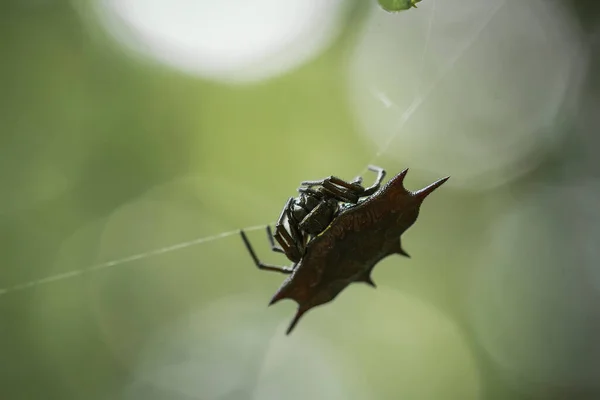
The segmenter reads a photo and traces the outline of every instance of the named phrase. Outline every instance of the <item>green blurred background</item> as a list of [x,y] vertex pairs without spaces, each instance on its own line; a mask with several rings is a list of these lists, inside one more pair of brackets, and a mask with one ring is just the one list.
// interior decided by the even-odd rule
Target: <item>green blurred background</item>
[[[505,48],[490,48],[487,39],[506,36],[511,22],[526,14],[548,19],[547,10],[509,1],[422,1],[418,9],[389,15],[368,1],[331,1],[337,27],[329,42],[292,67],[259,79],[237,79],[235,69],[228,75],[192,73],[133,50],[110,31],[92,2],[14,0],[0,3],[0,173],[2,178],[0,300],[0,399],[516,399],[600,399],[600,319],[597,306],[600,294],[597,161],[598,3],[562,1],[559,18],[545,25],[531,22],[553,50],[567,23],[575,39],[564,46],[571,53],[557,53],[525,80],[510,98],[521,99],[561,82],[565,87],[551,115],[532,127],[518,119],[538,111],[506,102],[510,75],[492,73],[481,60],[497,65],[517,64],[511,73],[518,77],[536,43],[524,45],[510,60],[492,57]],[[407,187],[414,190],[448,174],[453,178],[424,203],[419,220],[402,238],[413,259],[386,258],[373,273],[378,289],[355,284],[332,303],[309,312],[289,338],[283,333],[296,308],[291,302],[265,307],[283,277],[256,270],[235,230],[272,223],[301,181],[335,174],[349,180],[371,163],[383,166],[391,176],[408,167]],[[286,260],[270,252],[262,230],[249,231],[261,259],[281,265]],[[479,95],[497,102],[471,119],[462,116],[478,104],[469,89],[490,82]],[[420,78],[422,113],[406,113],[414,94],[403,86]],[[113,265],[104,263],[190,241],[179,249]],[[579,63],[558,79],[549,70],[562,60]],[[403,118],[414,123],[405,130],[441,132],[414,136],[396,134]],[[486,129],[485,118],[493,119],[498,134],[492,138],[471,136]],[[463,32],[466,20],[477,26],[489,15],[485,33]],[[418,21],[413,36],[393,32]],[[520,132],[509,142],[495,143],[496,137],[507,138],[511,130]],[[392,80],[372,84],[387,72]],[[463,58],[460,47],[475,44]],[[487,59],[477,49],[492,51]]]

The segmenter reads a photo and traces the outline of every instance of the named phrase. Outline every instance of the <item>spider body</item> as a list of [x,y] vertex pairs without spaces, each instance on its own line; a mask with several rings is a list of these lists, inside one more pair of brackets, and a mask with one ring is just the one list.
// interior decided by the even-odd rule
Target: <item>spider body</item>
[[263,264],[258,260],[243,231],[242,237],[252,257],[259,268],[281,272],[289,274],[269,303],[273,304],[283,299],[292,299],[299,304],[298,310],[287,331],[291,332],[303,314],[313,307],[330,302],[345,288],[353,282],[363,282],[375,287],[371,277],[372,270],[379,261],[393,253],[409,257],[401,246],[400,237],[416,220],[424,198],[445,182],[448,178],[444,178],[416,192],[410,192],[404,188],[403,183],[407,169],[391,179],[384,187],[358,204],[344,208],[331,222],[328,227],[307,243],[305,252],[300,260],[289,267],[280,267]]
[[340,211],[340,204],[348,204],[355,205],[361,200],[373,194],[380,186],[381,182],[385,176],[385,171],[379,167],[369,166],[369,169],[377,173],[376,182],[371,186],[365,189],[361,184],[363,178],[357,177],[351,182],[347,182],[333,175],[318,181],[303,181],[298,189],[299,196],[288,200],[282,211],[275,227],[275,235],[271,234],[270,227],[267,231],[272,250],[283,253],[294,263],[298,263],[301,259],[306,250],[306,246],[310,239],[323,231],[327,227]]
[[[301,231],[302,231],[310,235],[316,235],[325,229],[333,219],[338,210],[338,201],[330,198],[331,199],[323,199],[312,208],[298,210],[299,206],[295,203],[293,213],[294,219]],[[307,199],[316,199],[312,196]]]

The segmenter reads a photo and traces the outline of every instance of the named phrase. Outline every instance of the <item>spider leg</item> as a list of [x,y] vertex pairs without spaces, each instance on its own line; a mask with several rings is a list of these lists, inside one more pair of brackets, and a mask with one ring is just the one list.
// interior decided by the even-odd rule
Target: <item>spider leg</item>
[[341,188],[335,185],[329,181],[325,181],[323,184],[323,188],[325,188],[328,193],[337,200],[350,203],[357,204],[359,197],[359,193],[363,193],[363,189],[364,188],[360,187],[360,191],[356,191],[352,188]]
[[[321,186],[329,196],[333,198],[338,201],[346,202],[356,204],[358,201],[358,196],[350,190],[338,187],[326,181],[321,185]],[[313,189],[309,187],[301,187],[297,189],[301,193],[309,193],[317,195],[323,195],[317,192]],[[360,191],[362,194],[362,186]]]
[[304,253],[304,245],[306,244],[307,240],[306,236],[303,234],[299,228],[299,222],[294,218],[292,210],[292,204],[290,201],[284,212],[287,218],[289,232],[293,239],[293,243],[298,250],[299,256]]
[[[304,233],[300,230],[298,222],[292,219],[291,207],[287,214],[289,232],[293,240],[292,244],[297,254],[297,262],[299,262],[301,257],[304,253],[306,244],[308,239]],[[287,235],[288,233],[286,230],[285,232]]]
[[267,225],[266,229],[267,233],[267,237],[270,243],[272,251],[281,253],[285,253],[284,249],[281,247],[276,245],[270,226]]
[[328,200],[323,200],[314,208],[311,211],[298,225],[301,230],[311,235],[316,235],[324,230],[331,222],[338,209],[338,204],[336,199],[330,199]]
[[317,197],[321,196],[322,198],[322,193],[320,193],[313,189],[309,187],[302,187],[302,186],[297,189],[297,191],[300,193],[307,193],[315,195]]
[[301,182],[301,185],[306,186],[316,186],[318,185],[325,186],[326,181],[331,183],[356,192],[362,192],[363,188],[359,182],[354,182],[350,183],[345,181],[338,177],[334,176],[330,176],[324,179],[315,181],[305,181]]
[[[283,251],[290,260],[294,262],[299,262],[303,253],[300,248],[301,240],[291,227],[294,224],[289,224],[293,199],[294,198],[289,198],[281,213],[279,218],[275,226],[275,233],[273,236],[275,240],[279,243]],[[287,218],[291,233],[285,229],[284,220]],[[268,227],[269,233],[271,229]]]
[[[284,206],[282,210],[275,226],[276,231],[275,238],[280,245],[283,249],[286,254],[290,246],[293,242],[293,240],[286,231],[283,235],[280,234],[280,230],[285,231],[283,228],[284,220],[287,216],[287,212],[290,208],[293,201],[293,197],[290,197]],[[268,234],[269,239],[273,238],[272,237],[269,226],[267,226]]]
[[260,261],[256,255],[254,251],[243,230],[240,231],[241,236],[245,244],[247,249],[256,265],[259,269],[277,272],[288,274],[292,273],[294,269],[294,266],[290,267],[286,266],[279,266],[266,264]]
[[369,196],[376,192],[380,187],[381,183],[384,178],[386,174],[385,170],[379,167],[371,165],[369,165],[368,168],[370,170],[377,173],[377,177],[374,184],[368,188],[367,187],[361,195],[361,197],[368,196]]
[[357,176],[351,183],[352,184],[358,184],[358,185],[362,184],[362,182],[363,178],[361,176]]
[[296,250],[297,247],[293,239],[285,228],[281,225],[277,225],[275,233],[273,236],[275,240],[279,243],[283,250],[286,255],[293,261],[300,258]]
[[[339,201],[355,204],[357,204],[360,197],[364,197],[373,193],[378,189],[383,176],[379,180],[375,185],[369,188],[369,193],[365,194],[365,188],[361,185],[362,181],[362,177],[357,177],[351,182],[347,182],[335,176],[330,176],[327,178],[316,181],[303,181],[301,184],[305,186],[315,186],[319,185],[326,189],[327,193]],[[373,167],[369,166],[369,169],[376,168],[378,172],[382,169],[377,167]]]

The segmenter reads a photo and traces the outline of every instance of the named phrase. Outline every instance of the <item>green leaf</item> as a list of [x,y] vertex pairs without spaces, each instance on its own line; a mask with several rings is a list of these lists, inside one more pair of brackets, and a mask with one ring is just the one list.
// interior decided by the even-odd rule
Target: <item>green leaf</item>
[[379,5],[385,10],[389,12],[396,12],[410,9],[411,8],[417,8],[416,4],[423,0],[378,0]]

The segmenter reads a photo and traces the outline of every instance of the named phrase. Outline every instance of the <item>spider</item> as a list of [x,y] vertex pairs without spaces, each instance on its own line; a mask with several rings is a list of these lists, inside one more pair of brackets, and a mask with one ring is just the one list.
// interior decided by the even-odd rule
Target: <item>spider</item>
[[[401,244],[401,235],[415,223],[423,200],[450,178],[443,178],[422,189],[412,192],[405,188],[403,182],[408,170],[403,171],[392,178],[383,187],[379,189],[384,172],[381,168],[371,167],[379,174],[374,186],[365,189],[360,186],[360,177],[350,184],[332,176],[320,181],[306,181],[299,190],[301,194],[296,200],[302,206],[302,193],[309,193],[326,205],[326,217],[320,219],[315,216],[318,205],[313,206],[296,226],[294,222],[294,199],[289,199],[277,225],[281,226],[286,218],[290,232],[280,227],[277,233],[289,234],[290,242],[284,242],[293,258],[297,255],[288,249],[300,253],[300,257],[290,266],[279,266],[262,263],[255,253],[244,232],[240,231],[243,240],[256,266],[261,269],[284,273],[288,276],[271,300],[270,305],[284,299],[292,299],[298,303],[299,308],[287,331],[288,335],[302,316],[311,308],[330,302],[345,288],[353,282],[362,282],[375,287],[371,274],[376,264],[384,258],[394,254],[408,257]],[[280,248],[275,245],[270,229],[266,227],[272,250],[286,253],[285,247]],[[300,223],[311,227],[313,222],[318,229],[313,230],[300,230]],[[322,221],[329,224],[321,229]]]
[[[275,226],[275,234],[272,233],[270,226],[266,227],[267,235],[272,251],[284,253],[291,262],[298,263],[304,254],[308,242],[324,230],[338,214],[340,210],[356,204],[370,196],[378,190],[386,174],[385,170],[376,166],[368,166],[369,170],[377,173],[376,180],[372,186],[365,188],[361,185],[362,177],[357,177],[351,183],[334,176],[330,176],[321,180],[309,181],[303,181],[298,189],[299,196],[289,198],[284,207]],[[245,234],[241,232],[245,242]]]

